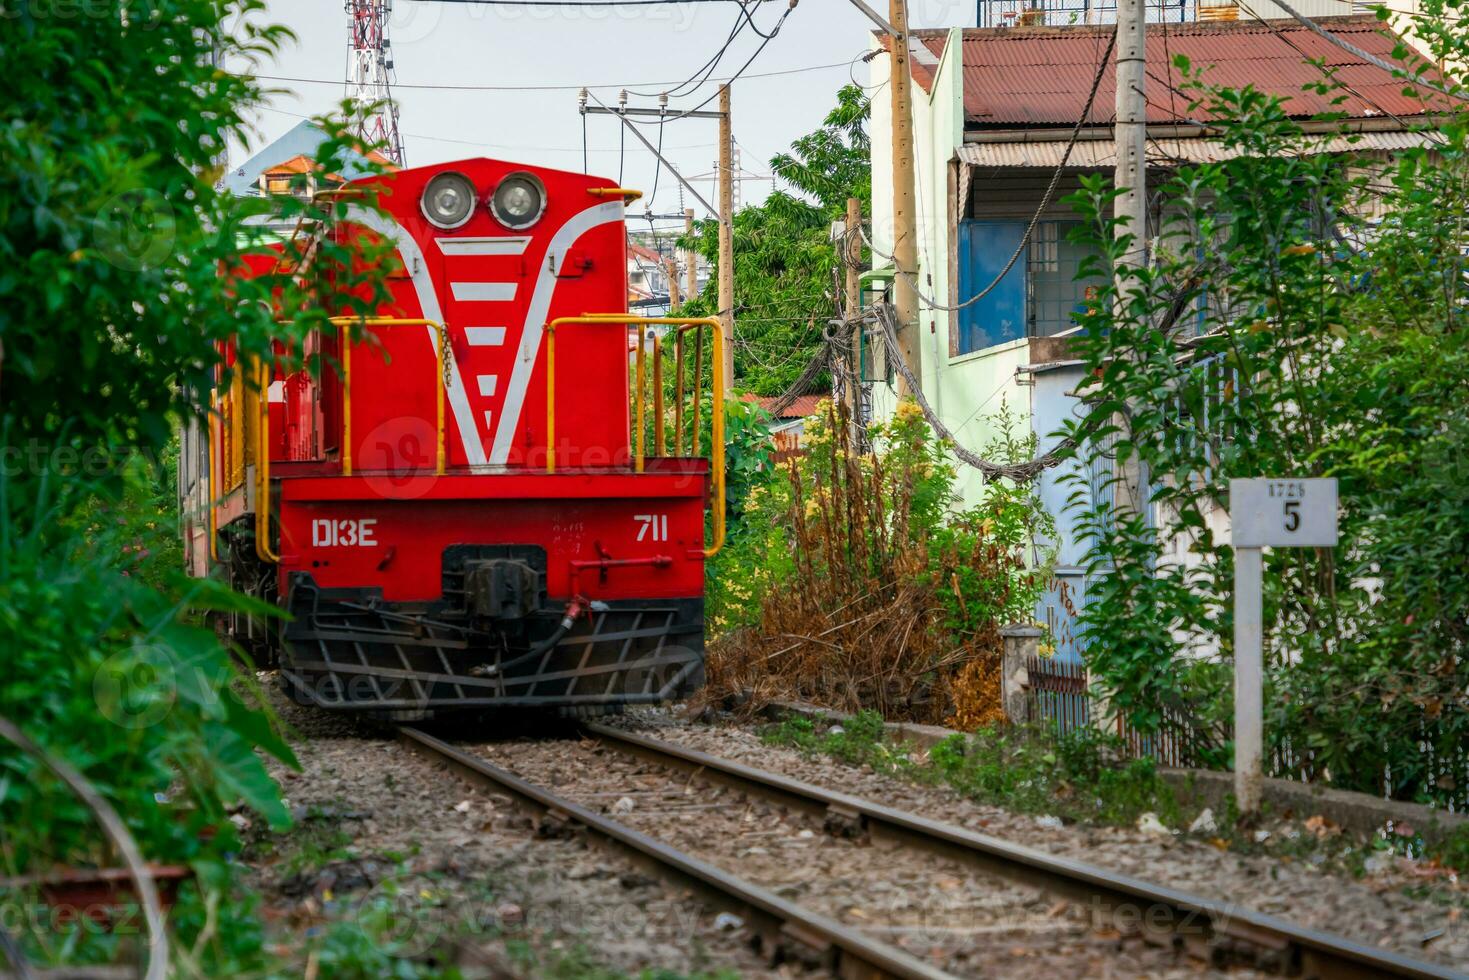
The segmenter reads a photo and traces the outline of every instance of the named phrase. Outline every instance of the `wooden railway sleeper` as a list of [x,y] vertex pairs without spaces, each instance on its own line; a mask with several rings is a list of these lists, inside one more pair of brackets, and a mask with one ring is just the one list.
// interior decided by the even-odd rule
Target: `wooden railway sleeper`
[[765,951],[771,955],[772,966],[782,963],[796,963],[809,970],[831,970],[837,958],[837,951],[830,941],[803,928],[799,923],[786,922],[781,925],[772,947]]
[[548,809],[535,819],[535,834],[537,838],[549,840],[558,839],[569,839],[576,836],[583,829],[567,812],[553,808]]
[[826,833],[839,839],[856,840],[864,839],[869,835],[865,816],[858,811],[835,804],[829,804],[826,809],[823,828]]
[[1297,949],[1283,937],[1250,927],[1249,923],[1221,917],[1214,920],[1212,932],[1207,942],[1207,962],[1216,967],[1245,966],[1276,974],[1297,975],[1300,966],[1295,955]]

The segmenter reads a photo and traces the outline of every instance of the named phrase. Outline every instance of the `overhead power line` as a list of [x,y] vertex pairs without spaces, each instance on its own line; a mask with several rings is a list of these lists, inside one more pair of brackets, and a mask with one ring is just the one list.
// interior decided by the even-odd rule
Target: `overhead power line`
[[[757,27],[756,31],[762,38],[761,43],[739,69],[722,84],[726,85],[740,79],[770,43],[780,32],[787,19],[796,8],[799,0],[789,0],[787,7],[768,34],[760,33]],[[671,122],[694,115],[717,98],[722,87],[701,102],[689,109],[681,110],[660,118],[656,125],[662,126],[666,122]]]
[[594,8],[598,7],[653,6],[693,3],[698,4],[729,3],[738,3],[740,0],[410,0],[410,2],[459,4],[472,6],[571,7]]
[[908,384],[912,396],[935,433],[960,461],[980,471],[987,479],[1006,478],[1016,482],[1026,482],[1034,479],[1042,472],[1061,463],[1076,449],[1077,441],[1072,436],[1063,439],[1046,452],[1022,463],[999,463],[986,459],[963,445],[927,400],[922,391],[919,380],[901,356],[894,356],[892,352],[901,350],[896,333],[896,316],[891,305],[881,302],[859,319],[864,322],[874,322],[880,330],[887,353],[887,359]]
[[1402,65],[1395,65],[1373,55],[1330,32],[1297,11],[1284,0],[1274,0],[1278,6],[1299,23],[1331,44],[1364,61],[1387,72],[1395,77],[1403,77],[1412,83],[1450,97],[1464,101],[1469,101],[1469,96],[1460,90],[1452,90],[1422,78],[1417,78],[1407,73]]
[[[989,285],[964,301],[952,306],[940,303],[933,297],[925,294],[919,286],[917,275],[899,269],[899,273],[909,278],[919,299],[933,311],[958,312],[982,299],[1000,285],[1027,249],[1037,226],[1049,206],[1081,132],[1089,116],[1116,41],[1116,31],[1111,34],[1106,50],[1099,58],[1096,71],[1087,100],[1072,131],[1070,139],[1048,185],[1040,203],[1032,217],[1020,242],[1004,267]],[[874,254],[897,265],[894,257],[877,249],[871,240],[859,230],[865,243]]]
[[659,93],[644,91],[632,90],[632,94],[647,98],[655,97],[661,95],[672,97],[696,90],[709,79],[742,31],[747,26],[762,37],[767,37],[755,24],[749,6],[758,6],[763,0],[750,0],[749,4],[744,0],[735,0],[739,5],[740,11],[724,43],[688,78],[674,86]]
[[[407,138],[487,149],[520,152],[582,153],[583,147],[550,146],[507,144],[452,138],[404,131],[402,135]],[[317,118],[309,114],[291,111],[267,105],[257,107],[261,110],[300,119],[311,120]],[[717,146],[717,143],[682,144],[666,148],[670,150],[704,149]],[[588,151],[603,154],[619,154],[619,148],[613,148],[593,148]]]
[[[394,83],[394,90],[464,91],[504,91],[511,92],[534,91],[578,91],[584,88],[593,90],[626,89],[630,91],[635,87],[659,88],[678,84],[680,80],[667,80],[620,83],[521,85],[420,84]],[[745,79],[780,77],[815,71],[849,67],[856,59],[846,61],[739,75]],[[279,76],[259,74],[246,74],[238,77],[268,81],[331,85],[339,88],[342,84],[341,78],[333,79],[293,76]],[[733,80],[736,76],[708,78],[706,82],[725,83]]]

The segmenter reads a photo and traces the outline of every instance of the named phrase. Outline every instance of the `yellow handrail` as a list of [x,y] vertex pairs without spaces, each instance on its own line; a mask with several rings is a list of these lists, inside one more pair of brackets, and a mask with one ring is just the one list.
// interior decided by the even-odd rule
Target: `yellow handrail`
[[674,421],[674,456],[682,455],[683,448],[684,396],[684,340],[682,332],[677,332],[675,340],[675,398]]
[[230,387],[225,403],[229,426],[227,438],[229,451],[224,470],[224,483],[227,491],[233,491],[243,484],[245,468],[245,437],[246,433],[244,404],[246,396],[242,372],[237,353],[236,363],[230,367],[231,375]]
[[600,197],[622,197],[626,203],[640,199],[644,196],[642,191],[619,187],[601,187],[587,189],[590,195]]
[[351,325],[367,327],[408,326],[426,326],[435,329],[439,340],[436,356],[436,475],[445,475],[447,457],[446,444],[445,407],[448,372],[452,363],[452,352],[446,325],[437,320],[382,317],[330,317],[329,322],[342,328],[341,360],[343,379],[343,440],[342,451],[343,475],[351,475],[353,471],[352,455],[351,394]]
[[257,441],[254,451],[257,474],[256,528],[255,541],[256,552],[261,561],[271,564],[279,564],[280,556],[272,550],[269,540],[270,520],[270,499],[269,390],[271,382],[272,366],[270,362],[262,362],[256,357],[257,377],[259,388],[258,400],[260,407],[259,419],[256,427]]
[[664,404],[661,337],[655,335],[652,339],[652,355],[653,365],[652,378],[654,406],[653,415],[655,421],[654,436],[654,454],[658,457],[666,456],[666,439],[664,421]]
[[[724,379],[720,376],[723,364],[723,338],[718,318],[663,317],[643,317],[617,313],[557,318],[544,326],[547,338],[547,474],[555,473],[555,369],[556,331],[559,326],[574,325],[616,324],[639,327],[640,339],[644,328],[655,325],[677,326],[679,335],[687,330],[707,326],[712,328],[713,350],[712,463],[715,496],[714,507],[714,542],[703,551],[705,558],[711,558],[721,550],[726,539],[725,500]],[[643,472],[643,391],[640,383],[638,390],[637,472]],[[640,344],[638,355],[638,375],[641,380],[644,353]]]
[[645,469],[646,443],[645,439],[646,417],[646,359],[645,355],[647,326],[643,324],[638,324],[638,347],[635,367],[636,401],[636,422],[635,437],[636,445],[635,472],[642,473]]
[[211,412],[208,420],[210,436],[208,441],[209,447],[209,499],[208,503],[209,517],[209,554],[211,561],[218,562],[217,531],[217,514],[219,455],[222,451],[223,425],[219,415],[220,401],[217,389],[211,393]]

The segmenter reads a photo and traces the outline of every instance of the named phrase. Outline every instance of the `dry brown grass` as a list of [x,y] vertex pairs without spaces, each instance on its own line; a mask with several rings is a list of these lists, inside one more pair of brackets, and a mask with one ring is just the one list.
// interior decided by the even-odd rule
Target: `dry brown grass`
[[[790,505],[783,521],[797,574],[760,595],[759,625],[736,631],[710,646],[705,699],[714,702],[740,704],[749,712],[778,699],[801,699],[847,713],[870,708],[890,720],[958,724],[968,728],[994,720],[999,712],[1000,610],[1008,596],[1008,579],[1020,559],[977,529],[966,535],[946,535],[924,526],[923,503],[914,508],[932,459],[923,452],[860,456],[851,452],[841,412],[828,408],[829,439],[796,465],[781,468],[790,485]],[[960,589],[960,567],[990,583],[983,603],[965,598]]]

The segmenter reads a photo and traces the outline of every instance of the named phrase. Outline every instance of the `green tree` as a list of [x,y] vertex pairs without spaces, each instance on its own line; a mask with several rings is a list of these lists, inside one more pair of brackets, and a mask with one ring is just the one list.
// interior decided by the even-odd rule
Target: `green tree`
[[[184,580],[178,568],[167,461],[178,422],[207,412],[213,375],[228,342],[245,358],[273,356],[273,339],[296,340],[335,312],[372,308],[387,295],[371,266],[384,255],[370,248],[359,265],[334,238],[303,235],[287,245],[277,271],[245,281],[232,275],[242,252],[264,247],[262,218],[316,228],[345,213],[343,200],[236,199],[216,187],[226,147],[251,135],[244,118],[265,96],[257,80],[220,70],[218,64],[259,63],[290,37],[284,28],[259,22],[263,0],[116,0],[81,4],[0,0],[0,57],[10,76],[0,136],[0,531],[0,715],[83,774],[122,815],[150,861],[187,865],[195,872],[174,918],[176,966],[195,975],[231,975],[260,956],[259,930],[241,919],[216,929],[217,913],[235,894],[229,857],[240,845],[227,811],[242,800],[258,819],[280,826],[290,819],[256,749],[293,761],[254,685],[198,617],[210,608],[249,609],[251,603],[210,582]],[[34,758],[0,742],[0,878],[70,865],[113,864],[91,814]],[[23,938],[28,956],[45,961],[108,958],[118,947],[79,922],[69,931],[32,930]],[[342,121],[318,120],[328,135],[316,158],[324,172],[339,173],[353,144]],[[308,246],[316,257],[303,278],[285,272]]]
[[[1340,481],[1340,547],[1273,550],[1266,556],[1267,738],[1290,769],[1352,789],[1423,799],[1464,803],[1463,786],[1430,767],[1429,752],[1453,756],[1469,732],[1465,651],[1469,635],[1469,509],[1463,461],[1469,451],[1469,353],[1463,297],[1469,284],[1462,232],[1469,214],[1469,121],[1463,102],[1442,98],[1426,85],[1408,84],[1442,120],[1425,134],[1433,148],[1399,153],[1395,160],[1325,154],[1278,98],[1194,82],[1202,117],[1214,119],[1231,159],[1182,169],[1158,189],[1165,217],[1150,266],[1114,277],[1127,250],[1109,217],[1113,192],[1103,179],[1087,178],[1072,204],[1092,218],[1088,239],[1102,258],[1088,271],[1108,284],[1082,320],[1088,416],[1072,428],[1090,463],[1076,494],[1081,525],[1094,544],[1084,621],[1092,674],[1137,729],[1157,730],[1179,709],[1203,724],[1205,748],[1228,757],[1233,551],[1213,533],[1215,510],[1228,510],[1231,476],[1330,476]],[[1438,63],[1463,64],[1463,35],[1439,32]],[[1441,16],[1462,6],[1435,1],[1432,16]],[[1094,479],[1112,492],[1094,496],[1085,485]],[[1328,74],[1317,87],[1333,94],[1338,87]]]
[[[817,131],[795,140],[789,152],[776,155],[769,164],[788,188],[772,193],[761,205],[742,208],[733,217],[733,240],[735,256],[735,375],[739,387],[763,395],[780,394],[796,380],[819,348],[827,320],[835,313],[834,276],[840,262],[830,238],[831,223],[844,217],[849,196],[861,199],[866,214],[871,200],[870,151],[866,128],[870,104],[860,87],[849,85],[837,92],[837,104]],[[717,260],[717,222],[699,222],[694,239],[680,241],[681,247],[697,248],[711,264]],[[712,279],[701,295],[681,309],[691,315],[712,315],[717,312],[717,282]]]

